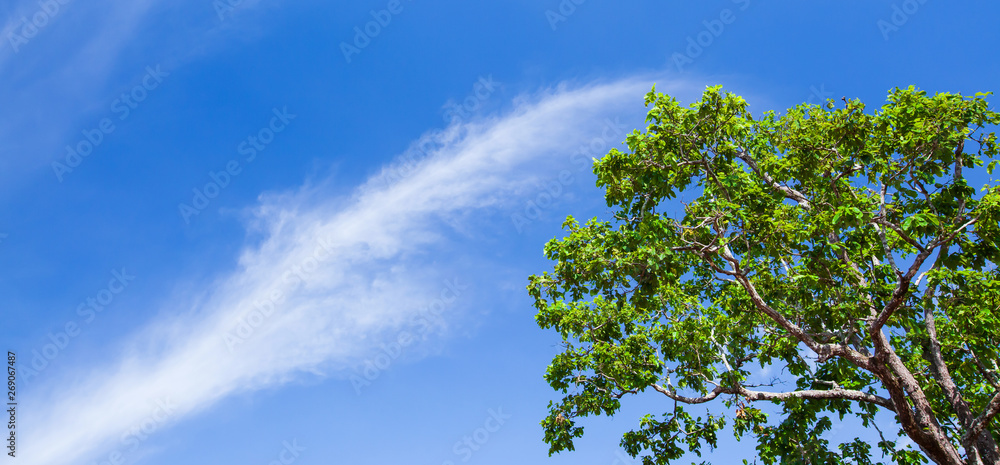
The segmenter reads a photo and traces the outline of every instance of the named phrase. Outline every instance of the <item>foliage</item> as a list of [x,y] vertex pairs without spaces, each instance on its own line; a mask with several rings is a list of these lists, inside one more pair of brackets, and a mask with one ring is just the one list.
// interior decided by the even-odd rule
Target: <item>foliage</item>
[[[991,173],[999,153],[996,135],[983,129],[1000,122],[1000,115],[988,109],[986,95],[927,94],[913,88],[892,90],[884,107],[870,114],[859,100],[795,106],[782,115],[769,112],[754,118],[743,99],[712,86],[689,108],[654,90],[646,96],[648,129],[627,136],[628,153],[613,149],[593,166],[616,221],[566,219],[567,236],[549,241],[544,250],[555,270],[530,277],[529,292],[535,301],[539,326],[560,332],[566,350],[554,358],[544,378],[562,396],[542,423],[550,453],[572,449],[583,431],[578,418],[618,413],[623,399],[645,392],[663,398],[665,414],[645,416],[620,444],[646,464],[666,464],[686,453],[717,447],[718,434],[729,424],[736,438],[756,438],[756,459],[766,463],[871,463],[881,457],[893,463],[1000,463],[998,348],[1000,344],[1000,272],[997,268],[1000,209],[1000,187],[992,182],[978,191],[967,183],[966,173],[987,163]],[[860,439],[834,445],[822,435],[849,415],[883,439],[874,446]],[[907,435],[921,450],[903,449],[873,421],[878,412],[896,419],[899,434]],[[761,403],[774,402],[779,415],[765,415]],[[767,380],[758,374],[767,366],[778,376]],[[697,404],[722,404],[710,410]]]

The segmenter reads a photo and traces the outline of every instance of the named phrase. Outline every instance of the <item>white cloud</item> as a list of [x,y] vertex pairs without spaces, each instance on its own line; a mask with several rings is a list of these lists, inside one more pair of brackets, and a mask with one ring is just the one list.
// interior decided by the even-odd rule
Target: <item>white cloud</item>
[[[134,427],[160,428],[210,406],[227,395],[282,384],[305,372],[333,372],[355,363],[387,336],[405,328],[420,306],[441,292],[443,279],[452,277],[443,269],[427,269],[428,259],[420,255],[442,247],[442,223],[518,200],[539,168],[567,159],[572,149],[591,137],[607,116],[642,113],[641,97],[653,81],[646,79],[629,79],[574,88],[563,86],[526,100],[506,116],[465,124],[425,136],[437,146],[400,180],[387,184],[376,175],[347,199],[324,199],[321,187],[305,187],[293,193],[263,196],[255,214],[255,226],[265,232],[263,243],[243,251],[237,268],[205,290],[209,294],[192,309],[176,304],[169,317],[153,322],[129,346],[127,353],[110,365],[93,367],[93,376],[78,385],[57,387],[50,398],[26,399],[34,424],[25,427],[21,460],[36,465],[78,462],[86,458],[103,457],[116,448],[128,454],[132,444],[124,435]],[[281,294],[271,315],[258,320],[251,336],[230,348],[223,335],[232,335],[258,302],[265,302],[275,293]],[[170,416],[157,409],[157,400],[175,405]]]

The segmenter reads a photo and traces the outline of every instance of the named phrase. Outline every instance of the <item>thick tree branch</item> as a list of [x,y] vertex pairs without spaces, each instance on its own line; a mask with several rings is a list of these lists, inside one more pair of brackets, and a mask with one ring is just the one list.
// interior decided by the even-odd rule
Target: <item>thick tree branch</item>
[[680,395],[655,383],[650,385],[657,391],[663,394],[673,400],[687,404],[699,404],[708,402],[713,400],[721,394],[725,393],[725,389],[721,387],[717,387],[704,396],[696,397],[688,397]]
[[749,400],[754,401],[760,400],[769,401],[782,401],[795,398],[798,399],[839,399],[870,403],[878,405],[891,411],[896,411],[893,402],[889,399],[859,391],[853,390],[838,389],[826,390],[814,390],[796,391],[781,393],[775,393],[759,391],[753,391],[740,387],[738,393]]
[[979,441],[985,428],[1000,412],[1000,392],[996,392],[982,413],[978,417],[974,419],[971,425],[962,440],[963,445],[967,448],[971,447],[973,441]]
[[[944,360],[937,335],[935,318],[930,300],[936,286],[928,284],[924,297],[924,325],[928,335],[928,343],[926,349],[926,357],[930,364],[930,371],[942,389],[944,395],[956,414],[963,429],[971,431],[975,419],[968,403],[963,397],[950,372]],[[1000,463],[1000,451],[991,434],[979,434],[963,438],[963,444],[968,451],[973,441],[980,457],[990,463]],[[940,248],[938,257],[932,269],[939,267],[948,250],[947,245]]]
[[[963,429],[971,431],[975,419],[969,404],[963,397],[959,388],[956,384],[943,357],[940,343],[937,336],[936,323],[931,300],[936,286],[929,283],[924,296],[924,324],[928,334],[927,358],[930,363],[931,372],[940,385],[947,400],[954,410]],[[972,444],[965,441],[974,441],[979,457],[990,463],[1000,463],[1000,449],[994,440],[991,434],[980,434],[963,438],[963,444],[968,450]],[[940,247],[938,255],[931,270],[939,268],[947,254],[950,246],[946,243]],[[956,174],[960,173],[961,167],[960,162],[956,162]]]
[[936,463],[963,464],[961,456],[937,421],[926,395],[913,376],[888,344],[884,334],[880,331],[871,335],[875,343],[877,353],[872,357],[871,370],[883,383],[894,405],[900,406],[896,411],[900,425],[910,438]]
[[899,408],[897,412],[902,427],[915,442],[939,463],[961,463],[960,456],[939,424],[928,399],[919,383],[890,345],[888,339],[882,331],[884,325],[895,311],[901,307],[909,293],[911,280],[935,248],[940,244],[936,241],[932,241],[931,245],[920,252],[906,273],[901,275],[890,300],[869,324],[868,331],[876,351],[871,359],[871,371],[882,380],[894,404],[904,406],[912,404],[912,408]]
[[708,402],[723,394],[739,395],[750,401],[784,401],[793,399],[833,400],[835,399],[871,403],[895,412],[895,407],[891,400],[885,398],[860,391],[840,389],[824,390],[809,390],[785,392],[780,393],[750,390],[741,385],[729,388],[720,386],[716,387],[706,395],[697,397],[688,397],[679,394],[654,383],[651,387],[673,400],[688,404],[698,404]]
[[737,281],[748,293],[755,307],[816,353],[822,362],[834,356],[844,356],[858,367],[869,369],[869,358],[851,348],[836,344],[821,344],[814,339],[800,327],[793,323],[767,304],[757,291],[754,285],[745,274],[740,271],[738,261],[727,247],[722,247],[723,256],[733,267],[731,272]]

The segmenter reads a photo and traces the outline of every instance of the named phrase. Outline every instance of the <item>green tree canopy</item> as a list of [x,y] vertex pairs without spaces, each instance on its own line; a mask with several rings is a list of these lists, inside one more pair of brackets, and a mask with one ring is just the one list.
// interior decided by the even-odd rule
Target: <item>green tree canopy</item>
[[[891,90],[886,104],[872,114],[857,100],[793,107],[782,116],[770,111],[755,118],[742,98],[712,86],[689,108],[654,90],[646,96],[648,129],[627,136],[628,153],[613,149],[593,167],[616,221],[591,220],[582,225],[570,216],[564,224],[567,236],[551,240],[544,249],[555,270],[530,277],[529,291],[535,300],[538,325],[558,331],[566,346],[547,369],[546,381],[562,395],[542,423],[550,453],[571,449],[583,432],[579,417],[616,414],[625,398],[644,392],[663,398],[663,413],[646,415],[620,442],[626,451],[649,464],[661,464],[717,444],[717,433],[730,425],[735,438],[754,437],[757,457],[765,463],[869,463],[882,457],[893,463],[1000,464],[998,446],[1000,314],[1000,248],[1000,186],[992,182],[978,190],[966,181],[970,170],[995,167],[998,150],[996,135],[987,130],[1000,121],[981,93],[971,97],[946,93],[932,96],[912,88]],[[882,437],[875,447],[860,438],[833,445],[822,435],[847,415],[871,430],[864,437]],[[896,446],[897,433],[910,437],[920,451]],[[754,374],[768,366],[779,375],[767,381]],[[770,416],[760,409],[762,401],[777,404]]]

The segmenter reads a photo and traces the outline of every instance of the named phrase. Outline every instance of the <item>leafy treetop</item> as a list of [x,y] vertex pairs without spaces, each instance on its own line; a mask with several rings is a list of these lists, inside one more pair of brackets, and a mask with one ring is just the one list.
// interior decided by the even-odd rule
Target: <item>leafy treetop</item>
[[[562,396],[542,423],[551,453],[571,449],[583,432],[578,417],[615,414],[626,397],[647,391],[663,397],[665,414],[645,416],[620,442],[629,454],[658,465],[717,444],[717,434],[729,422],[737,439],[750,435],[757,441],[756,454],[763,463],[872,463],[872,446],[860,438],[833,446],[823,435],[835,422],[852,415],[880,438],[881,456],[901,465],[931,461],[942,464],[999,463],[1000,341],[1000,247],[1000,188],[993,182],[977,190],[967,182],[967,173],[986,164],[991,173],[998,154],[997,135],[984,129],[1000,122],[1000,115],[988,109],[986,95],[927,94],[913,88],[892,90],[885,105],[871,114],[859,100],[795,106],[780,116],[770,111],[755,119],[742,98],[712,86],[689,108],[654,90],[646,96],[648,128],[627,136],[628,153],[614,149],[593,165],[597,180],[615,214],[615,223],[593,219],[582,225],[570,216],[564,224],[568,234],[545,245],[545,255],[555,262],[553,271],[530,277],[529,293],[535,298],[538,325],[560,332],[566,347],[550,364],[545,378]],[[892,412],[898,427],[920,450],[902,448],[874,422],[879,411]],[[758,407],[762,401],[777,404],[781,414],[771,418]],[[692,406],[715,401],[725,405],[699,415]],[[779,377],[767,380],[754,373],[769,365]]]

